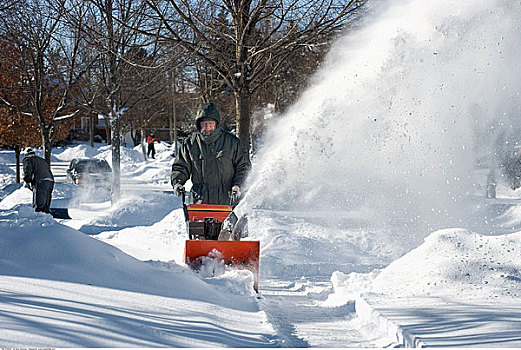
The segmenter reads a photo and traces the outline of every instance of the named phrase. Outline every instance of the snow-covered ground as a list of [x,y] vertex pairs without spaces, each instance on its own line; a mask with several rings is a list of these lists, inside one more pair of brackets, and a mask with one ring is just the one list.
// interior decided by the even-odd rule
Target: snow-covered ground
[[[387,316],[385,326],[372,323],[379,318],[372,315],[383,300],[408,298],[410,307],[405,313],[414,320],[415,305],[409,298],[427,297],[436,307],[441,299],[462,305],[486,305],[494,311],[493,304],[510,307],[501,311],[505,318],[519,316],[521,236],[517,233],[488,236],[461,229],[448,229],[431,233],[422,245],[393,262],[393,255],[370,241],[377,231],[366,224],[371,221],[360,212],[335,212],[336,222],[323,222],[325,215],[277,210],[255,209],[250,217],[250,238],[261,241],[261,267],[260,300],[252,290],[253,277],[250,272],[228,270],[215,277],[196,275],[181,263],[186,232],[180,200],[174,196],[166,180],[160,184],[144,179],[136,186],[135,172],[148,173],[151,178],[169,168],[171,163],[170,150],[160,146],[159,158],[151,162],[142,161],[137,150],[125,149],[128,173],[123,174],[123,199],[113,207],[105,196],[87,196],[78,187],[62,182],[56,182],[53,207],[69,207],[72,220],[54,220],[48,214],[35,213],[30,206],[31,192],[20,185],[11,184],[2,191],[0,205],[0,278],[2,285],[0,321],[4,324],[0,333],[4,347],[274,347],[380,347],[399,344],[397,328]],[[475,197],[477,206],[508,208],[500,215],[489,217],[490,227],[505,226],[514,232],[519,223],[521,206]],[[53,168],[57,174],[69,158],[79,156],[87,146],[81,144],[64,150],[56,150]],[[12,151],[1,151],[0,158],[8,164],[14,164]],[[469,315],[461,312],[448,326],[456,327]],[[491,334],[472,345],[487,345],[496,335]],[[91,156],[103,156],[105,147],[89,150]],[[5,171],[1,176],[6,183],[13,180],[12,171]],[[505,329],[496,332],[505,341]]]
[[[167,186],[168,178],[160,184],[154,184],[154,176],[165,172],[170,166],[170,154],[164,146],[158,146],[163,157],[152,163],[141,162],[138,151],[124,149],[125,169],[132,169],[124,174],[122,200],[112,207],[106,196],[94,190],[95,195],[63,181],[55,184],[53,207],[69,207],[72,220],[55,220],[49,214],[35,213],[31,206],[31,192],[20,185],[11,184],[2,191],[0,206],[0,278],[2,286],[0,319],[3,325],[0,335],[2,347],[205,347],[209,346],[244,347],[270,347],[278,345],[278,338],[265,313],[260,309],[252,287],[253,279],[251,273],[230,271],[209,281],[205,281],[183,265],[179,264],[186,235],[181,203]],[[76,157],[103,157],[106,147],[92,148],[82,145],[55,151],[55,173],[60,173],[61,163]],[[136,172],[151,173],[136,188],[135,179],[125,181]],[[7,164],[14,164],[12,152],[2,151],[0,155]],[[14,177],[10,170],[0,176],[7,182]],[[57,175],[59,181],[65,178]]]
[[487,168],[476,166],[476,158],[493,153],[499,139],[507,149],[515,144],[521,103],[521,42],[518,36],[521,19],[521,4],[511,0],[473,1],[435,1],[411,0],[399,2],[374,1],[374,12],[358,30],[339,40],[310,88],[284,116],[278,116],[255,160],[246,193],[237,211],[249,214],[250,239],[261,242],[260,298],[252,291],[253,277],[249,271],[220,270],[216,276],[196,274],[182,264],[181,257],[187,236],[180,200],[174,196],[168,183],[172,151],[159,143],[157,160],[144,161],[138,149],[122,149],[122,199],[112,206],[107,193],[83,190],[64,182],[65,166],[74,157],[110,158],[109,146],[91,148],[83,144],[53,150],[53,170],[57,178],[52,207],[69,207],[72,220],[54,220],[48,215],[32,212],[30,191],[14,183],[14,154],[0,150],[0,323],[0,345],[7,347],[329,347],[454,346],[521,347],[521,190],[512,191],[500,181],[497,200],[485,199]]

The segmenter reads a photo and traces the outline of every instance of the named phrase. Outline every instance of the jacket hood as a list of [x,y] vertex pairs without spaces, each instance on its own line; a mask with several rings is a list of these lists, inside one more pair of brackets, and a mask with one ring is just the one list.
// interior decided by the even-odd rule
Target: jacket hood
[[214,103],[204,103],[200,104],[196,115],[196,119],[195,121],[197,130],[200,131],[200,123],[201,119],[206,118],[210,118],[216,121],[217,125],[218,126],[219,126],[221,121],[219,113]]
[[35,151],[33,149],[29,148],[28,148],[25,153],[25,157],[34,156],[35,156]]

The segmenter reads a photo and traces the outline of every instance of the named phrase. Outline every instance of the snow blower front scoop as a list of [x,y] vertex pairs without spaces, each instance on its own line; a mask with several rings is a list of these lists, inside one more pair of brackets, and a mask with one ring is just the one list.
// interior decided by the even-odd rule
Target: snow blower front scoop
[[203,258],[208,257],[222,259],[225,264],[235,269],[246,269],[251,271],[254,275],[254,290],[258,293],[259,273],[259,263],[260,245],[259,241],[240,241],[241,234],[227,235],[223,235],[222,228],[224,220],[232,213],[232,206],[222,205],[192,204],[184,207],[188,225],[189,240],[186,241],[184,253],[184,262],[192,269],[198,271],[201,266]]

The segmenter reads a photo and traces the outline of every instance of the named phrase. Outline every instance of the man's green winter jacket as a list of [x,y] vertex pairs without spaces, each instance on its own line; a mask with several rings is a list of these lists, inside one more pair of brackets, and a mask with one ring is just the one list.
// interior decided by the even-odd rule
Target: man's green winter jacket
[[198,204],[230,204],[230,192],[233,185],[241,186],[246,177],[251,165],[248,154],[237,137],[226,131],[219,125],[210,137],[203,136],[201,132],[197,132],[185,140],[172,166],[171,182],[173,186],[177,183],[183,184],[191,177],[193,186],[191,191],[194,197],[194,202]]
[[23,178],[24,182],[29,183],[34,187],[42,180],[46,180],[55,181],[49,165],[44,159],[35,155],[29,155],[24,158],[23,163],[23,168],[24,176]]

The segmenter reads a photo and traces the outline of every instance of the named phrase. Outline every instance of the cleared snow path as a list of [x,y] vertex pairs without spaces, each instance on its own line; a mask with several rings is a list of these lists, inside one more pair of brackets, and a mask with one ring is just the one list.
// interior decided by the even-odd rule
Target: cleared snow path
[[282,341],[282,346],[291,348],[304,347],[332,348],[339,347],[384,347],[392,345],[394,337],[389,337],[387,332],[380,330],[373,324],[357,317],[353,302],[335,307],[323,306],[322,302],[330,287],[330,283],[294,282],[283,282],[269,279],[261,284],[263,298],[260,301],[261,309],[265,311]]

